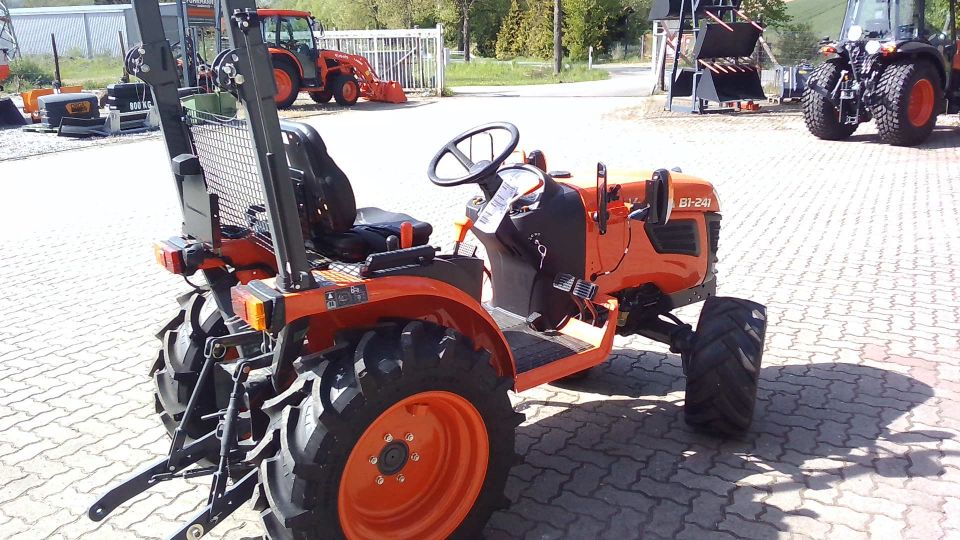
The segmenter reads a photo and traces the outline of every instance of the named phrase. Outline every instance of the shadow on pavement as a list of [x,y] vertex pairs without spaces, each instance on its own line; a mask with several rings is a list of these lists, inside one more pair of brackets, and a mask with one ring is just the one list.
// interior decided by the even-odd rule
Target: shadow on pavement
[[[921,150],[935,150],[949,148],[955,148],[960,146],[960,127],[952,126],[936,126],[929,138],[923,143],[914,147]],[[884,144],[876,133],[864,133],[858,134],[856,133],[844,141],[839,142],[861,142],[877,144]]]
[[518,409],[540,419],[518,428],[518,450],[527,460],[513,470],[507,490],[514,506],[495,515],[487,529],[487,538],[707,538],[724,530],[722,537],[775,538],[779,530],[792,530],[816,537],[830,525],[817,522],[821,511],[833,511],[830,497],[816,494],[837,487],[840,482],[875,475],[896,478],[942,475],[937,442],[954,437],[951,433],[921,430],[901,432],[889,426],[934,395],[931,387],[898,372],[846,363],[821,363],[765,367],[762,372],[755,419],[750,432],[738,440],[722,440],[694,432],[683,422],[683,377],[678,356],[619,350],[585,380],[563,384],[564,389],[601,395],[581,404],[549,400],[525,400]]

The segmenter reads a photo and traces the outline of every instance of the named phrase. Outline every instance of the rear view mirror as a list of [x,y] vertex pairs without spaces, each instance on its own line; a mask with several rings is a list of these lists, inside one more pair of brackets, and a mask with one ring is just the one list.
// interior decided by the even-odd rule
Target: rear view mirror
[[596,186],[597,208],[595,219],[598,223],[599,235],[605,235],[607,228],[607,223],[609,215],[608,210],[607,183],[607,169],[604,163],[598,161],[597,168]]
[[664,224],[668,222],[672,212],[673,206],[673,186],[671,174],[667,169],[658,169],[653,174],[651,180],[647,182],[646,191],[646,201],[648,206],[648,210],[645,221],[651,224]]

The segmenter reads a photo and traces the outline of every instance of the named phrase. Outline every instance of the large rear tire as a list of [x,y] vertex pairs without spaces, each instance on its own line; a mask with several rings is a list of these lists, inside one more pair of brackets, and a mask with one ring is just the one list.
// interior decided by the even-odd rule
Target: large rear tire
[[710,297],[704,302],[691,350],[686,357],[686,392],[684,408],[686,422],[697,429],[726,436],[739,435],[748,429],[753,417],[766,328],[766,310],[764,306],[747,300],[722,297]]
[[301,83],[298,71],[294,65],[288,60],[275,58],[273,68],[274,77],[277,90],[275,97],[276,104],[278,109],[286,109],[293,105],[297,98],[300,90]]
[[929,137],[935,126],[938,113],[943,109],[944,96],[939,74],[933,65],[926,61],[908,60],[901,60],[886,67],[880,78],[878,89],[881,99],[873,111],[881,140],[889,144],[900,146],[913,146],[921,143]]
[[[842,140],[850,137],[858,126],[841,123],[838,110],[826,97],[808,86],[804,91],[802,99],[805,124],[810,132],[818,138],[826,140]],[[811,76],[810,82],[829,92],[836,87],[840,79],[843,64],[837,61],[827,61],[816,69]]]
[[[171,435],[178,425],[193,391],[204,360],[203,350],[207,338],[226,335],[227,331],[222,315],[212,297],[212,292],[192,292],[181,301],[182,309],[160,332],[161,345],[157,359],[151,371],[155,385],[155,407],[162,423]],[[188,437],[196,439],[217,427],[216,420],[200,421],[200,416],[218,412],[214,384],[211,377],[207,383],[208,388],[199,395],[198,408],[193,421],[186,426]]]
[[476,538],[493,512],[510,504],[503,492],[510,468],[516,462],[514,429],[524,418],[513,410],[507,392],[513,381],[497,376],[485,353],[475,351],[464,335],[420,321],[403,324],[388,324],[341,340],[294,383],[303,399],[283,409],[278,422],[280,450],[260,465],[262,519],[268,536],[272,540],[335,538]]

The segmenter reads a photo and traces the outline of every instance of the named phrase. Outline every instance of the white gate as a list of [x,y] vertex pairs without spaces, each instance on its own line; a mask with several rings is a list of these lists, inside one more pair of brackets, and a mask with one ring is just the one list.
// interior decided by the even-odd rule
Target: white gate
[[444,73],[442,28],[439,24],[436,28],[424,29],[372,30],[346,30],[317,33],[318,46],[323,49],[330,49],[363,56],[369,61],[377,75],[384,80],[398,81],[405,90],[431,92],[439,95],[444,85]]

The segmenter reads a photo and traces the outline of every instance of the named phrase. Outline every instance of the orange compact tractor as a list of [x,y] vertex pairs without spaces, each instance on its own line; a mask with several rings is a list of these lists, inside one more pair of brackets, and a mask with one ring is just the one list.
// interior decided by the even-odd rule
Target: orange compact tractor
[[258,14],[262,25],[264,41],[269,48],[277,90],[276,95],[277,107],[284,109],[292,105],[300,91],[306,91],[316,103],[327,103],[332,97],[338,104],[348,106],[355,104],[360,97],[375,101],[402,103],[408,100],[398,82],[380,80],[367,59],[362,56],[318,48],[316,37],[317,26],[309,12],[291,10],[259,9]]
[[[177,95],[177,74],[161,29],[157,0],[133,0],[143,42],[127,67],[152,86],[183,211],[183,233],[156,244],[157,261],[193,286],[180,300],[180,311],[160,330],[161,345],[152,369],[156,408],[172,439],[168,454],[100,497],[88,513],[98,521],[125,502],[164,480],[205,476],[212,478],[208,503],[170,538],[200,538],[246,500],[253,500],[269,539],[434,539],[478,537],[492,513],[511,504],[504,491],[510,469],[517,461],[515,430],[525,417],[513,410],[508,394],[584,373],[608,358],[616,335],[641,335],[667,344],[681,358],[686,377],[685,419],[692,428],[730,437],[747,430],[753,415],[766,326],[764,306],[750,301],[715,296],[720,217],[718,198],[709,182],[663,169],[639,174],[609,174],[603,164],[584,178],[549,169],[542,152],[532,151],[519,163],[507,163],[520,141],[517,127],[502,121],[471,129],[446,143],[429,164],[427,175],[435,187],[475,185],[452,250],[445,252],[431,245],[432,225],[405,214],[370,207],[357,209],[349,178],[328,153],[319,132],[307,124],[279,121],[271,91],[270,66],[253,0],[223,0],[231,19],[232,49],[211,66],[218,86],[238,95],[239,115],[230,120],[183,109]],[[674,309],[704,301],[696,330],[672,314]],[[470,232],[487,248],[490,271],[466,240]],[[488,160],[472,156],[470,148],[487,147],[496,140]],[[489,273],[493,300],[483,301],[483,282]]]

